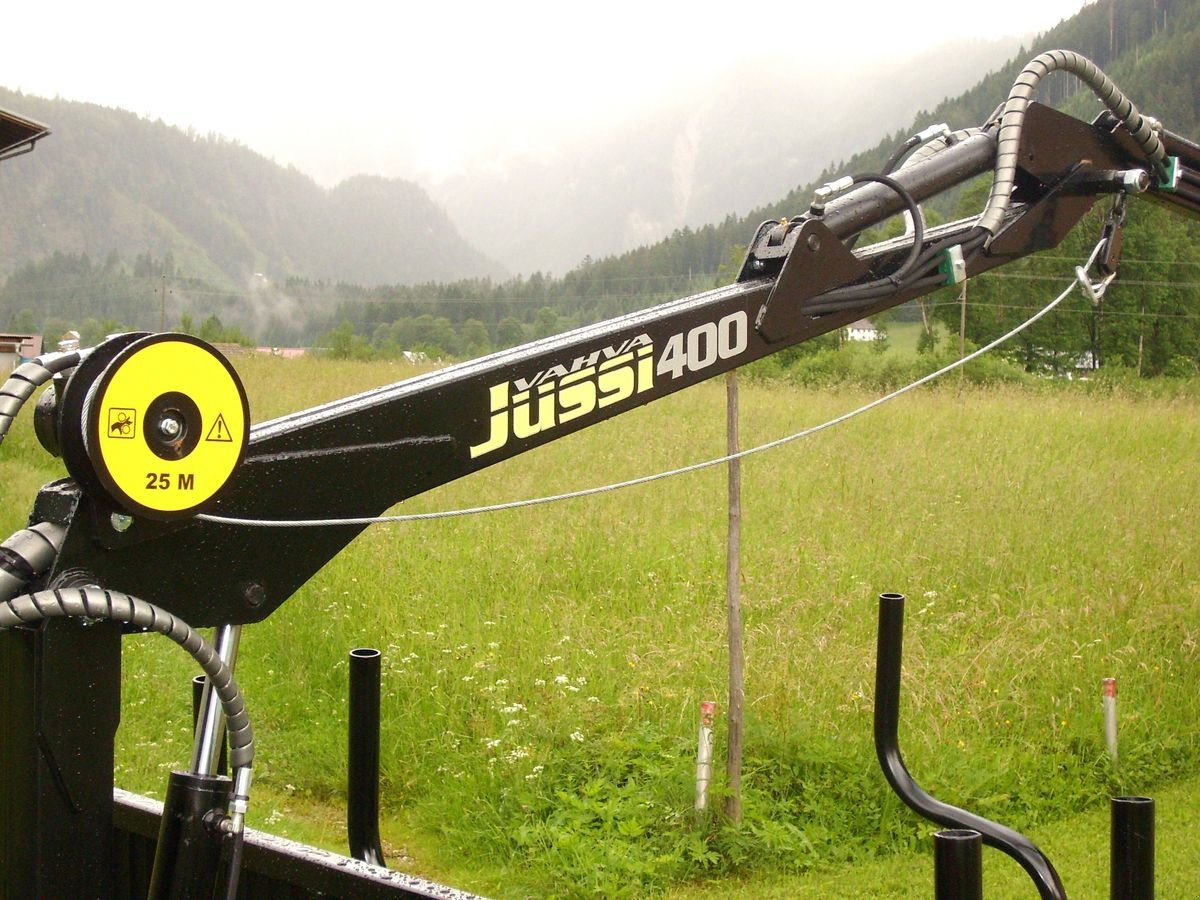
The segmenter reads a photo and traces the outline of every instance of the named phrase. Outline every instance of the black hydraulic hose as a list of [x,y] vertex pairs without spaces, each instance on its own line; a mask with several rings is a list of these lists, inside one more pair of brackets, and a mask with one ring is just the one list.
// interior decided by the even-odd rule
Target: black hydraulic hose
[[898,194],[912,218],[914,231],[912,247],[905,261],[890,275],[867,283],[850,285],[829,291],[822,295],[822,304],[835,308],[853,308],[859,305],[869,305],[865,301],[890,294],[901,288],[913,272],[922,254],[924,239],[924,224],[916,200],[906,188],[890,176],[871,173],[861,173],[848,178],[850,184],[878,183]]
[[92,352],[90,348],[85,350],[49,353],[22,364],[15,368],[0,388],[0,442],[4,439],[19,411],[35,390],[52,379],[55,374],[76,366]]
[[229,861],[226,867],[227,877],[225,888],[225,900],[237,900],[244,847],[244,830],[239,830],[227,836],[232,843],[229,848]]
[[[826,295],[820,295],[821,302],[806,304],[803,308],[803,314],[816,316],[868,308],[883,299],[894,295],[898,289],[894,286],[886,285],[865,291],[851,299],[838,299],[826,301]],[[907,283],[904,288],[933,289],[945,283],[945,279],[939,274]]]
[[1007,827],[936,799],[917,785],[906,768],[898,744],[898,734],[904,611],[905,597],[900,594],[885,593],[880,596],[874,724],[874,736],[877,756],[889,785],[904,802],[921,816],[947,828],[975,830],[981,834],[984,843],[1002,851],[1018,862],[1032,878],[1043,900],[1066,900],[1066,893],[1058,874],[1046,856],[1028,838]]
[[[886,280],[868,285],[861,285],[855,296],[847,300],[841,292],[847,289],[837,289],[818,296],[804,306],[804,312],[813,316],[865,308],[885,297],[892,295],[898,290],[897,286]],[[918,273],[924,273],[947,250],[954,246],[961,247],[965,261],[970,261],[983,244],[984,234],[977,231],[960,243],[958,236],[944,239],[924,249],[918,257],[914,269]],[[901,287],[905,289],[930,289],[948,283],[945,275],[932,271],[907,280]]]
[[[922,142],[922,135],[913,135],[904,141],[900,146],[895,149],[882,168],[880,174],[887,176],[894,171],[905,156]],[[863,232],[859,232],[848,239],[845,243],[846,249],[852,249],[861,237]]]
[[94,587],[41,591],[16,597],[0,604],[0,630],[36,623],[48,618],[86,618],[119,621],[160,633],[170,638],[190,653],[204,671],[222,703],[228,722],[231,766],[249,771],[254,755],[253,733],[241,692],[231,672],[212,647],[198,632],[169,612],[148,602],[125,594]]
[[922,137],[919,135],[913,135],[903,142],[892,154],[885,163],[880,172],[884,175],[890,175],[897,167],[900,162],[908,153],[922,142]]
[[55,560],[65,537],[66,528],[47,522],[42,522],[18,531],[0,544],[0,602],[25,592],[29,584],[39,575],[48,570]]

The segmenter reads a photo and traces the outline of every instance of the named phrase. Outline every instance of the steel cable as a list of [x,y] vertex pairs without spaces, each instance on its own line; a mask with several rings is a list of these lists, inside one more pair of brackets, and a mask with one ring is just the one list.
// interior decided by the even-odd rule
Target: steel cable
[[1038,312],[1008,332],[973,352],[888,394],[825,422],[793,434],[739,452],[665,471],[605,485],[534,498],[482,506],[432,512],[381,516],[285,520],[258,519],[202,514],[195,518],[218,524],[271,528],[325,527],[353,525],[389,524],[440,519],[517,509],[591,496],[649,483],[710,468],[782,446],[841,424],[959,368],[1001,345],[1045,316],[1066,299],[1080,282],[1073,278],[1070,285]]

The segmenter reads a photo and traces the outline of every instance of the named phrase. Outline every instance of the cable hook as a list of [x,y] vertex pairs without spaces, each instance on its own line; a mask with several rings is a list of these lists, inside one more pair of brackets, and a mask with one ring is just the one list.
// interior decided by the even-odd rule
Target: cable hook
[[[1126,192],[1119,192],[1107,217],[1100,237],[1085,265],[1075,267],[1076,279],[1094,307],[1098,307],[1108,287],[1116,277],[1123,241],[1123,226],[1127,215],[1126,204]],[[1101,278],[1093,282],[1088,273],[1094,265]]]

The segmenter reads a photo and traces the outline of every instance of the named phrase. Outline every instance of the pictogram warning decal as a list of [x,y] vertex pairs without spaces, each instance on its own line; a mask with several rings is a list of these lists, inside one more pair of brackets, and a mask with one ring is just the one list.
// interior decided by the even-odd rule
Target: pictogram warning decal
[[108,415],[108,435],[113,438],[124,439],[133,439],[136,435],[136,410],[125,408],[111,408]]
[[225,443],[232,443],[233,441],[229,428],[224,418],[223,414],[218,414],[216,419],[209,431],[205,439],[207,441]]

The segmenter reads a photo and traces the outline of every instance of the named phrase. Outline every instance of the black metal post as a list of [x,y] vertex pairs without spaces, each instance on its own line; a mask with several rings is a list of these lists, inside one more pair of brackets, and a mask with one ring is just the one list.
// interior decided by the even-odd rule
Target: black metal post
[[1155,836],[1155,807],[1152,798],[1132,796],[1111,798],[1111,900],[1153,900],[1155,895],[1154,878]]
[[1066,892],[1056,871],[1046,856],[1026,837],[1002,825],[936,799],[919,787],[907,771],[898,744],[898,735],[904,610],[905,599],[902,594],[886,593],[880,596],[874,724],[874,734],[877,756],[886,778],[897,795],[915,812],[936,823],[952,829],[970,829],[980,832],[983,842],[1004,852],[1018,862],[1032,878],[1043,900],[1066,900]]
[[379,763],[381,652],[372,648],[356,648],[349,653],[349,713],[347,827],[351,857],[379,866],[385,865],[378,825],[379,815]]
[[0,634],[0,803],[0,897],[104,897],[112,894],[114,737],[120,717],[121,638],[119,628],[111,623],[83,624],[77,621],[53,620],[32,628],[17,628]]
[[982,836],[978,831],[967,829],[946,829],[934,833],[935,885],[935,900],[982,900]]
[[[206,681],[206,675],[195,675],[192,680],[192,719],[193,731],[197,726],[199,718]],[[216,771],[218,775],[224,776],[228,775],[228,741],[223,737]]]

